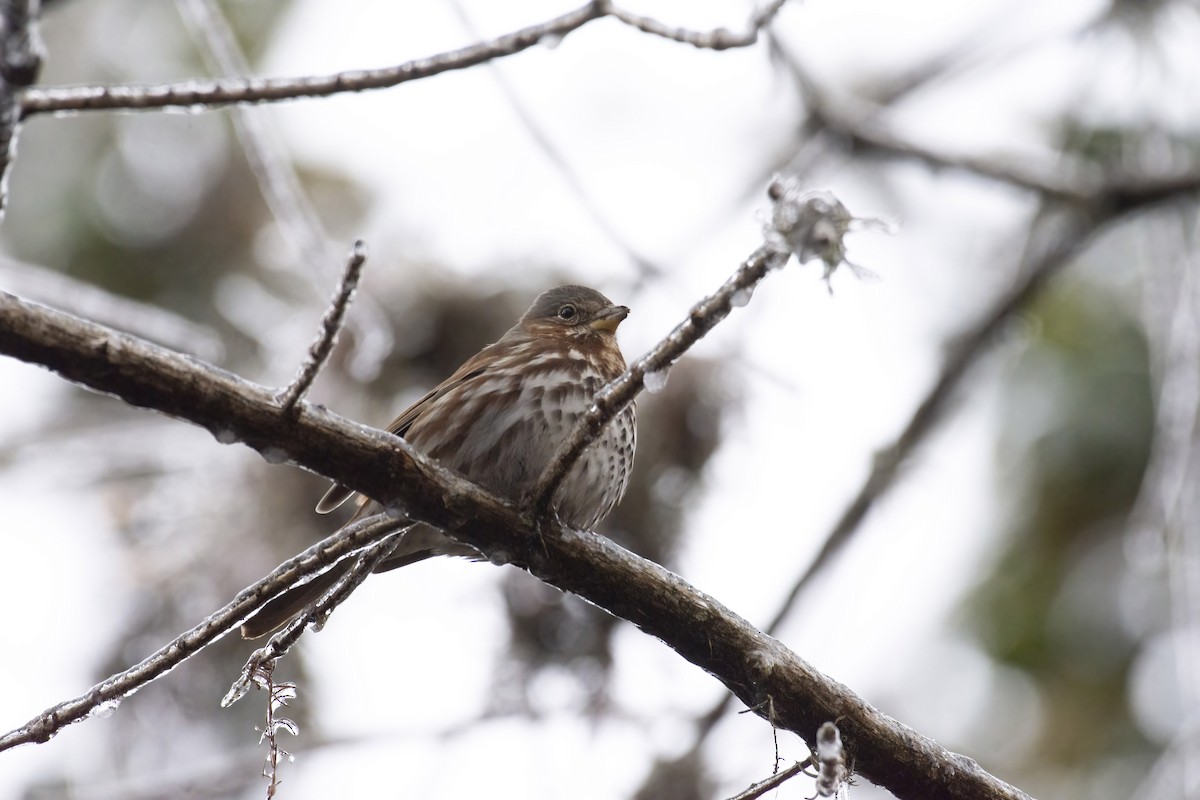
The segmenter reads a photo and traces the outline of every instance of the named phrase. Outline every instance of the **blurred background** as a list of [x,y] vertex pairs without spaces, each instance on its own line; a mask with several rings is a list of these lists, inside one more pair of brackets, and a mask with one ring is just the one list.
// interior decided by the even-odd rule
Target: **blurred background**
[[[24,126],[0,236],[0,287],[207,359],[258,383],[286,385],[304,355],[352,240],[364,237],[372,255],[346,333],[310,398],[354,419],[380,426],[510,325],[539,291],[567,280],[591,285],[634,310],[620,332],[627,358],[643,354],[759,245],[774,172],[835,193],[856,215],[893,219],[899,232],[851,234],[848,258],[880,275],[863,282],[841,269],[826,290],[816,264],[782,270],[672,370],[664,390],[639,399],[640,443],[633,488],[601,531],[670,568],[760,627],[772,621],[876,463],[938,380],[943,361],[1047,249],[1075,236],[1045,197],[1009,182],[885,152],[832,125],[838,114],[940,154],[1066,181],[1194,174],[1200,154],[1200,10],[1186,0],[989,0],[975,3],[812,0],[787,4],[756,47],[722,52],[694,49],[605,20],[506,60],[382,91],[231,111],[35,117]],[[1039,798],[1200,797],[1197,410],[1200,399],[1200,306],[1195,195],[1126,216],[1078,251],[988,339],[848,544],[799,590],[773,632],[797,653],[877,707]],[[808,753],[802,741],[723,701],[724,688],[652,638],[511,568],[439,559],[374,578],[278,668],[276,678],[300,683],[279,797],[724,798]],[[325,481],[214,441],[207,432],[76,388],[35,367],[0,361],[0,596],[10,608],[0,629],[0,726],[6,730],[147,655],[338,523],[312,513]],[[490,2],[44,0],[45,84],[163,82],[234,72],[295,77],[401,63],[549,19],[571,3]],[[252,646],[227,639],[122,703],[112,715],[70,727],[49,743],[0,754],[0,798],[261,798],[263,692],[217,707]],[[672,26],[742,29],[754,7],[744,2],[628,2]],[[812,780],[796,778],[773,796],[812,797]],[[852,797],[890,797],[860,779]]]

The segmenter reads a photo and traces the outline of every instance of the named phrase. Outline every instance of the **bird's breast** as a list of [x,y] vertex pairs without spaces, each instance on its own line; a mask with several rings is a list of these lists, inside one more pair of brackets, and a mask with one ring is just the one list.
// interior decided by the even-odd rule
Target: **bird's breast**
[[[568,348],[555,353],[514,353],[438,398],[407,433],[406,440],[433,458],[502,496],[520,500],[530,491],[551,459],[593,402],[597,392],[623,369],[598,361],[586,353]],[[613,507],[627,485],[636,433],[633,406],[626,408],[584,453],[564,482],[554,502],[561,517],[571,524],[589,529]]]

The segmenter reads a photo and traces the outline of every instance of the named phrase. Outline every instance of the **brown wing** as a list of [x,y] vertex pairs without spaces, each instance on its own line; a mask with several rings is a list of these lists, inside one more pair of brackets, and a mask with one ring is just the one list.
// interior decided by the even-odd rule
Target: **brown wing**
[[[460,385],[486,372],[499,354],[515,343],[516,335],[519,329],[514,328],[500,340],[486,347],[459,367],[451,376],[406,409],[387,427],[387,431],[403,438],[407,431],[433,402]],[[334,484],[321,499],[316,507],[317,513],[326,514],[336,509],[356,494],[355,490],[340,484]]]

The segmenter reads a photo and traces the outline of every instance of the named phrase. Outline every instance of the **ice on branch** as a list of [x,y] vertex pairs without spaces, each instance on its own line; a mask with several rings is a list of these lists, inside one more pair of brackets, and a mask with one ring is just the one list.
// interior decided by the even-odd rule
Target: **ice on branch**
[[848,775],[840,732],[834,722],[825,722],[819,728],[817,734],[817,755],[818,775],[816,783],[817,794],[821,797],[845,797],[848,790]]
[[644,374],[643,379],[644,386],[646,391],[652,394],[661,392],[665,388],[668,378],[668,372],[665,368],[661,370],[649,371]]
[[878,277],[871,271],[846,259],[845,234],[855,230],[876,229],[893,232],[895,227],[892,223],[876,218],[855,218],[839,199],[830,192],[819,190],[805,190],[797,180],[776,175],[768,189],[768,195],[774,203],[770,220],[763,228],[767,242],[781,252],[795,255],[802,264],[817,259],[824,263],[823,279],[832,292],[830,280],[834,272],[844,264],[861,280]]

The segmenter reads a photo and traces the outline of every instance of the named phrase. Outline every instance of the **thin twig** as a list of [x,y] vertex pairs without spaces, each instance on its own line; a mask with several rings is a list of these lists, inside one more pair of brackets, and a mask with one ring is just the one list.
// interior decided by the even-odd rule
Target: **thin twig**
[[812,762],[811,757],[788,767],[759,782],[753,784],[745,790],[736,795],[729,798],[729,800],[755,800],[781,785],[788,780],[803,772]]
[[361,239],[352,246],[338,287],[322,319],[320,332],[309,347],[308,356],[302,364],[291,384],[279,396],[284,415],[293,413],[298,402],[308,390],[331,353],[344,320],[346,311],[358,284],[367,255],[367,247]]
[[[562,151],[554,142],[497,65],[492,64],[492,76],[516,117],[546,159],[558,172],[567,188],[575,195],[582,209],[608,239],[618,246],[643,275],[661,275],[663,270],[646,256],[639,252],[616,228],[586,189],[578,173],[571,165]],[[476,31],[468,14],[459,2],[451,2],[450,6],[469,35],[476,35]]]
[[387,88],[450,71],[464,69],[524,51],[544,41],[557,42],[570,33],[595,20],[611,15],[648,33],[715,50],[753,45],[759,30],[773,18],[783,1],[774,0],[755,16],[748,31],[737,35],[722,28],[709,32],[685,31],[618,10],[601,0],[595,0],[560,16],[481,43],[384,68],[341,72],[329,75],[292,78],[233,78],[152,85],[51,87],[25,90],[19,96],[20,120],[39,114],[107,110],[137,111],[167,108],[208,110],[233,104],[262,103]]
[[1000,331],[1019,310],[1027,306],[1049,279],[1071,262],[1074,256],[1088,247],[1102,228],[1101,221],[1072,214],[1067,230],[1059,232],[1052,243],[1043,249],[1032,247],[1019,281],[995,301],[970,329],[956,337],[947,348],[947,355],[937,379],[913,413],[901,434],[889,445],[876,452],[869,475],[823,542],[816,555],[796,582],[765,631],[776,633],[809,583],[844,547],[880,498],[893,487],[903,464],[942,419],[949,401],[970,369],[997,338]]
[[267,742],[269,749],[262,775],[269,780],[266,792],[268,800],[275,797],[281,783],[279,776],[279,757],[291,758],[291,754],[279,746],[278,731],[285,730],[295,737],[299,734],[299,727],[292,719],[276,717],[278,709],[288,706],[288,701],[295,698],[297,693],[297,685],[293,682],[275,682],[274,677],[275,661],[262,664],[256,676],[256,684],[268,691],[268,704],[260,739]]
[[[1092,227],[1077,230],[1058,239],[1057,245],[1045,251],[1025,268],[1023,280],[998,299],[973,327],[957,338],[937,379],[914,412],[904,430],[893,443],[877,452],[869,474],[834,526],[827,534],[815,556],[796,580],[773,617],[763,630],[772,635],[777,634],[807,587],[832,559],[845,548],[871,509],[893,486],[902,465],[942,417],[946,405],[968,370],[978,359],[1003,325],[1021,308],[1025,306],[1050,277],[1069,263],[1070,258],[1093,241],[1098,228]],[[698,720],[694,750],[701,745],[735,701],[733,695],[727,695]]]
[[[332,267],[336,254],[320,217],[309,198],[285,149],[268,118],[258,111],[247,106],[234,106],[230,117],[242,152],[284,240],[292,245],[298,258],[307,269],[296,273],[306,277],[315,294],[323,294],[333,272]],[[192,32],[211,74],[225,78],[243,78],[250,73],[250,66],[225,15],[216,0],[176,0],[182,15]],[[379,365],[391,350],[392,334],[384,312],[369,298],[359,298],[355,320],[348,323],[355,334],[355,348],[349,357],[348,370],[357,377],[376,374]]]
[[841,137],[851,148],[899,159],[918,161],[935,169],[947,169],[962,172],[1036,193],[1049,199],[1080,204],[1088,203],[1100,187],[1097,181],[1090,180],[1064,181],[1052,175],[1011,163],[1004,163],[995,158],[966,155],[952,155],[903,138],[893,133],[869,114],[852,115],[840,109],[835,111],[835,103],[822,103],[811,106],[810,111],[829,131]]
[[299,615],[271,637],[265,646],[254,651],[248,659],[238,679],[234,682],[221,702],[222,707],[227,707],[238,701],[255,682],[255,676],[289,652],[310,625],[322,626],[332,611],[348,598],[353,591],[372,573],[374,569],[396,549],[404,533],[413,526],[407,525],[386,538],[372,544],[363,551],[352,568],[343,575],[313,604],[312,608]]
[[732,312],[735,295],[751,292],[769,271],[783,265],[790,256],[765,243],[755,251],[717,291],[693,306],[688,317],[647,353],[631,365],[624,373],[601,390],[570,436],[559,448],[550,463],[543,471],[530,497],[535,514],[540,517],[549,509],[553,496],[577,460],[610,421],[643,390],[646,374],[664,376],[674,362]]
[[788,180],[772,181],[768,192],[774,203],[772,217],[764,232],[766,240],[715,293],[693,306],[688,317],[654,347],[596,395],[592,404],[542,473],[530,496],[533,513],[540,518],[550,509],[554,495],[576,462],[609,422],[642,391],[648,377],[657,382],[665,382],[668,371],[675,361],[711,330],[737,306],[747,305],[755,289],[768,272],[785,265],[794,254],[801,263],[820,258],[825,263],[825,279],[844,261],[845,251],[842,240],[856,218],[829,192],[804,192]]
[[[233,127],[251,172],[255,176],[263,196],[286,240],[291,241],[302,258],[313,267],[313,274],[326,274],[330,251],[329,240],[319,216],[303,189],[290,159],[285,154],[272,125],[266,124],[263,116],[246,107],[236,107],[231,115]],[[177,0],[177,4],[197,43],[211,74],[225,78],[242,78],[250,73],[250,67],[225,14],[214,0]]]
[[605,13],[645,33],[658,36],[703,49],[722,50],[749,46],[756,43],[760,31],[772,21],[784,4],[785,0],[772,0],[753,14],[747,28],[741,33],[736,33],[725,28],[719,28],[705,32],[695,31],[667,25],[655,19],[635,14],[617,7],[610,2],[601,3]]
[[84,694],[51,707],[19,727],[0,737],[0,752],[24,744],[46,742],[66,726],[84,719],[99,710],[112,708],[126,697],[167,673],[184,661],[235,629],[242,621],[270,599],[292,586],[300,579],[334,563],[348,554],[387,537],[405,522],[376,514],[342,529],[283,563],[265,577],[240,592],[231,602],[139,663],[100,682]]
[[[804,160],[806,164],[818,162],[817,152],[835,144],[843,149],[855,149],[892,158],[918,161],[936,169],[952,169],[1040,194],[1044,198],[1079,204],[1087,204],[1100,187],[1079,181],[1072,183],[1016,165],[1002,163],[994,159],[965,155],[950,155],[901,138],[893,133],[880,121],[887,106],[923,84],[906,83],[892,87],[874,102],[841,96],[834,102],[779,37],[771,37],[772,52],[784,63],[802,95],[808,114],[809,141],[819,134],[825,134]],[[931,78],[941,73],[935,69],[926,71],[922,77]]]

